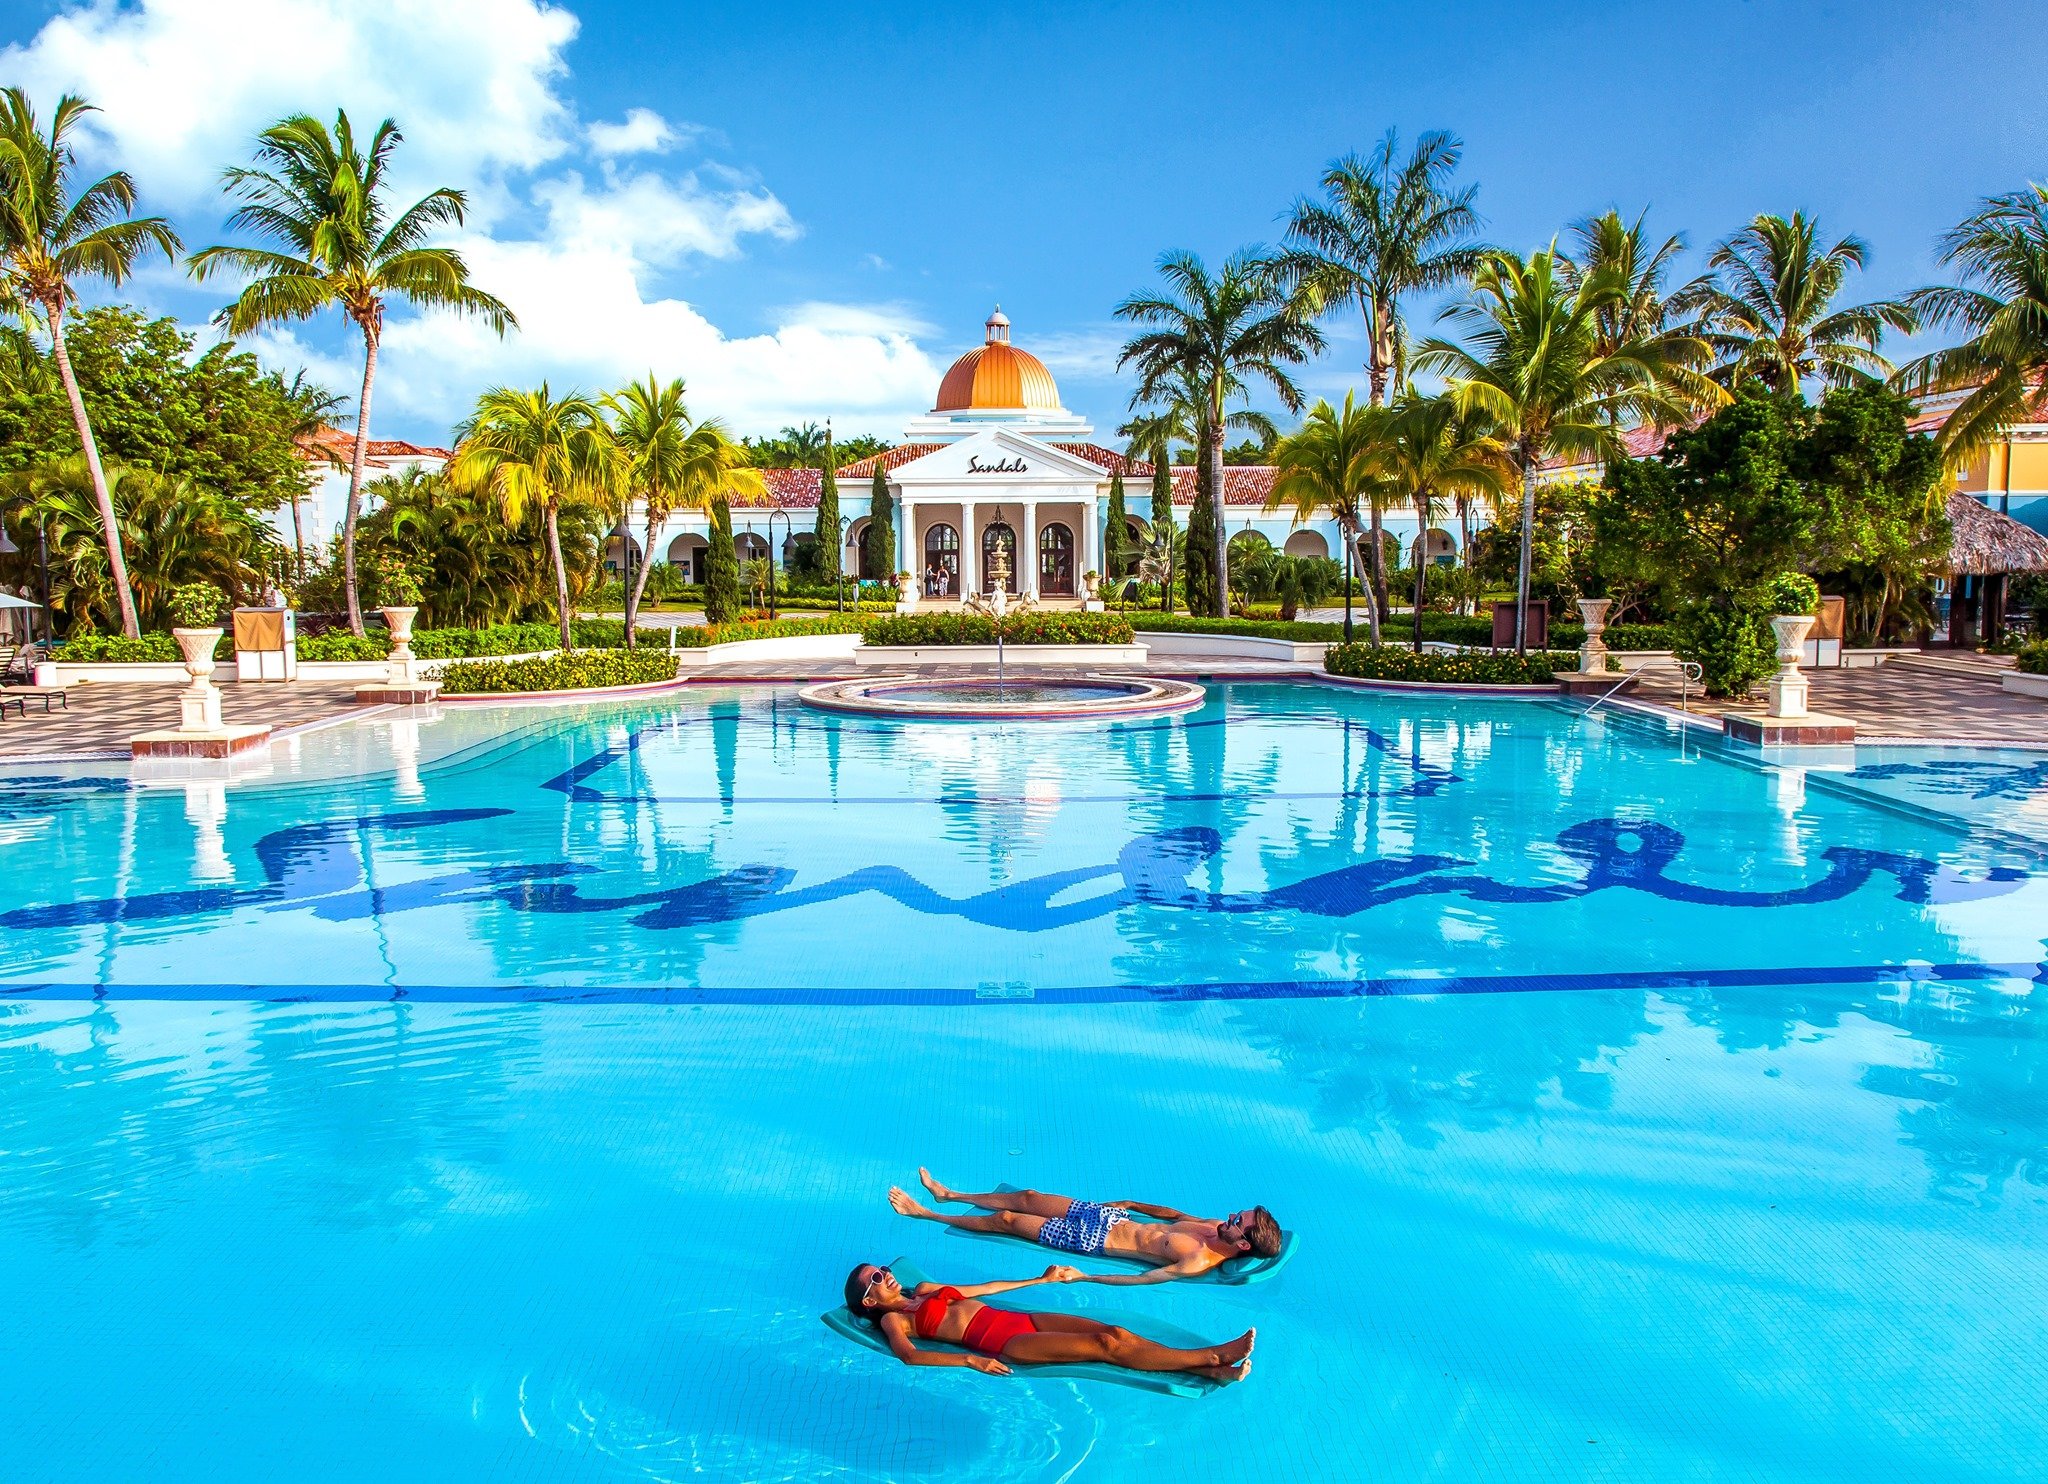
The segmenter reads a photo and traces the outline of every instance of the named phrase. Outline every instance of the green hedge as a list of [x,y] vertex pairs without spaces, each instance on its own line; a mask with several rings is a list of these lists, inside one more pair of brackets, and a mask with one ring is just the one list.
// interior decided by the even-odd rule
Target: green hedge
[[1480,653],[1450,654],[1432,651],[1417,653],[1408,648],[1391,645],[1336,645],[1327,652],[1325,667],[1330,674],[1354,678],[1466,685],[1533,685],[1553,683],[1555,672],[1572,669],[1577,657],[1565,651],[1533,652],[1526,655]]
[[389,650],[388,636],[381,630],[373,630],[366,637],[358,638],[344,629],[318,635],[300,637],[297,644],[298,658],[304,662],[377,661],[385,659]]
[[[182,661],[182,651],[169,633],[149,633],[132,640],[120,635],[88,634],[65,640],[57,647],[54,658],[67,663],[177,663]],[[216,658],[233,655],[231,642],[225,637],[216,651]]]
[[[775,620],[744,621],[724,624],[683,627],[673,630],[676,648],[702,648],[714,645],[764,639],[863,632],[863,620],[854,614],[835,615]],[[667,644],[666,634],[658,640],[647,640],[643,629],[643,642]]]
[[508,694],[634,685],[674,679],[678,668],[677,656],[665,650],[592,649],[534,659],[491,661],[456,660],[440,668],[438,675],[445,695]]
[[2021,672],[2038,675],[2048,675],[2048,641],[2035,641],[2024,646],[2017,652],[2016,667]]
[[1222,618],[1138,612],[1132,616],[1132,626],[1140,632],[1225,634],[1278,639],[1307,643],[1340,641],[1342,637],[1342,623],[1307,622],[1260,619]]
[[[1133,624],[1121,614],[1073,612],[1026,612],[1007,618],[1003,626],[1004,642],[1015,645],[1047,644],[1068,645],[1132,643]],[[881,646],[939,646],[993,644],[996,640],[996,626],[990,617],[972,613],[922,613],[869,620],[864,627],[866,643]]]

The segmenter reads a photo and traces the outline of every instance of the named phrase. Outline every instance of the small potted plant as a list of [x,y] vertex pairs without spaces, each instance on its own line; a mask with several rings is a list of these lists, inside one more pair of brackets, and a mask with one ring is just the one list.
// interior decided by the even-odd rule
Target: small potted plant
[[399,685],[414,680],[415,658],[410,647],[413,625],[423,597],[421,584],[412,572],[401,566],[395,566],[380,575],[379,588],[383,603],[380,609],[391,635],[392,645],[389,656],[391,680]]
[[1808,683],[1799,670],[1805,640],[1815,621],[1821,598],[1818,585],[1810,576],[1786,571],[1770,582],[1765,592],[1772,614],[1770,621],[1776,639],[1779,668],[1770,681],[1768,714],[1774,717],[1799,717],[1807,714]]
[[173,636],[180,648],[191,684],[181,698],[181,731],[206,732],[220,730],[219,691],[210,678],[215,668],[215,652],[224,632],[219,623],[228,603],[225,593],[211,582],[184,583],[174,589],[169,602]]

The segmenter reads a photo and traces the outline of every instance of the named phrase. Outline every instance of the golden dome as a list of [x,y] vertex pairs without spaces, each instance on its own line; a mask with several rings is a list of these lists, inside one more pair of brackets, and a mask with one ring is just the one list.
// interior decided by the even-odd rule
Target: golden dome
[[986,344],[959,357],[943,378],[933,412],[987,410],[1062,410],[1056,384],[1041,360],[1009,343],[1009,321],[998,308],[986,323]]

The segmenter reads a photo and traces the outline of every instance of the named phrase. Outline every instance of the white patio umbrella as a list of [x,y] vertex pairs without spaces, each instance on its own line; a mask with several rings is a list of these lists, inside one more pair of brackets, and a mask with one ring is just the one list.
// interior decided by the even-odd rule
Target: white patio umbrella
[[0,591],[0,609],[40,609],[42,605],[32,600],[19,597],[10,593]]

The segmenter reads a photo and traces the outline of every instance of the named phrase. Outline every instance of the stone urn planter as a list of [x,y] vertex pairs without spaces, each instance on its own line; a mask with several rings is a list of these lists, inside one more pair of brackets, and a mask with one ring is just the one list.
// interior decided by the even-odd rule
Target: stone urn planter
[[1083,601],[1084,611],[1101,612],[1104,607],[1101,591],[1101,578],[1099,572],[1089,571],[1082,575]]
[[1808,682],[1799,669],[1806,637],[1816,620],[1813,615],[1775,615],[1770,620],[1776,638],[1779,669],[1769,682],[1769,700],[1766,715],[1773,718],[1801,718],[1808,715]]
[[218,733],[222,728],[219,688],[210,679],[216,668],[215,651],[225,632],[221,627],[204,628],[173,628],[172,633],[181,650],[185,668],[192,681],[180,696],[181,714],[179,731],[187,733]]
[[1604,640],[1606,618],[1612,599],[1578,599],[1577,604],[1585,630],[1585,639],[1581,647],[1579,669],[1581,674],[1598,674],[1606,671],[1608,653]]
[[418,681],[418,665],[410,646],[413,625],[419,610],[416,606],[398,606],[381,608],[393,642],[388,656],[390,681],[393,686],[411,685]]
[[895,579],[897,587],[897,612],[908,613],[915,610],[919,595],[917,573],[905,571],[897,573]]

